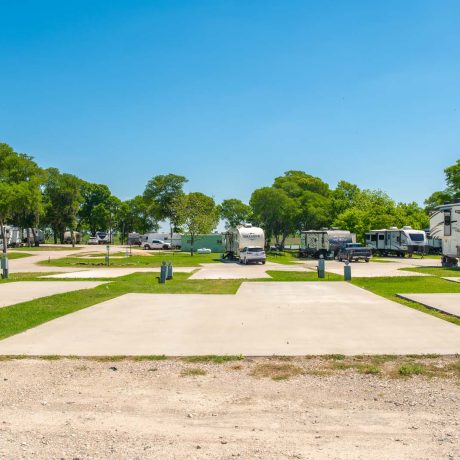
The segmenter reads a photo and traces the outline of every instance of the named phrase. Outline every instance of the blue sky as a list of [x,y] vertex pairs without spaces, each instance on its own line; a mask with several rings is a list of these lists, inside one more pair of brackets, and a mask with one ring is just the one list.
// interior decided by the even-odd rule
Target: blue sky
[[141,193],[149,177],[171,171],[189,177],[188,191],[200,191],[214,196],[217,201],[233,196],[248,201],[252,190],[272,183],[273,178],[290,169],[299,169],[320,177],[333,186],[342,178],[364,187],[382,189],[398,200],[422,202],[432,191],[444,188],[443,169],[459,158],[460,144],[460,1],[329,1],[246,1],[81,1],[0,1],[0,140],[34,156],[43,167],[54,166],[93,182],[106,183],[122,200]]

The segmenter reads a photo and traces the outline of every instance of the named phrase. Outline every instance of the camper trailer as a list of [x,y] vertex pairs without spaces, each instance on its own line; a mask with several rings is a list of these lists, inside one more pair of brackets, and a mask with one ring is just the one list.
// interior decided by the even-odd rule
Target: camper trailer
[[448,267],[453,267],[458,265],[458,260],[460,257],[460,200],[458,199],[452,203],[448,203],[436,207],[430,215],[430,233],[431,237],[441,239],[442,243],[442,265]]
[[438,237],[432,236],[429,230],[425,230],[426,236],[427,236],[428,252],[430,254],[442,254],[442,239]]
[[389,229],[371,230],[365,236],[367,245],[383,256],[392,255],[399,257],[403,257],[407,254],[411,257],[413,253],[422,254],[428,253],[428,243],[426,233],[422,230],[415,230],[410,226],[404,226],[401,230],[396,227],[390,227]]
[[319,230],[310,230],[301,232],[301,241],[299,253],[299,257],[313,257],[318,258],[322,256],[325,258],[335,258],[341,246],[348,243],[356,243],[356,235],[346,230],[324,228]]
[[[70,230],[63,233],[65,234],[64,235],[63,242],[65,244],[72,244],[72,238]],[[75,231],[73,232],[74,234],[75,242],[76,244],[80,244],[81,240],[81,236],[80,232]]]
[[[240,252],[246,248],[259,248],[261,249],[260,253],[264,252],[265,242],[265,237],[264,230],[258,227],[254,227],[250,224],[244,224],[228,230],[224,235],[224,250],[225,252],[223,257],[227,259],[235,259],[240,258]],[[265,253],[262,258],[265,260]]]

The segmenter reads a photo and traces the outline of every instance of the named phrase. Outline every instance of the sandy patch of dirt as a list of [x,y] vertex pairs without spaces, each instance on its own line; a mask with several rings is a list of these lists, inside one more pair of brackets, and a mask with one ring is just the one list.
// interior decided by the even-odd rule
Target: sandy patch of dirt
[[[346,360],[291,359],[257,358],[219,364],[182,361],[178,359],[159,361],[97,361],[86,359],[41,360],[37,359],[9,360],[0,362],[0,458],[86,459],[93,458],[134,459],[235,459],[359,459],[452,459],[460,457],[460,389],[458,377],[428,377],[421,375],[405,378],[392,378],[388,362],[384,363],[388,373],[377,375],[355,368],[347,368]],[[438,358],[430,361],[432,366],[445,366],[455,359]]]

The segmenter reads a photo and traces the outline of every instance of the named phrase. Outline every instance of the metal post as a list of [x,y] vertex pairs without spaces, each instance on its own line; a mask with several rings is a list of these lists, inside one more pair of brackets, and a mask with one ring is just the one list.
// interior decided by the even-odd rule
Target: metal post
[[1,260],[2,278],[4,279],[8,279],[8,271],[9,273],[8,264],[8,257],[6,253],[3,253]]
[[109,266],[110,266],[110,247],[108,244],[106,247],[107,252],[106,257],[106,265]]
[[320,255],[318,263],[318,268],[317,266],[318,272],[318,278],[325,278],[325,263],[324,256],[322,255]]
[[345,261],[344,270],[344,280],[346,281],[350,281],[352,278],[351,271],[351,267],[349,264],[349,260]]
[[160,270],[160,277],[159,282],[162,284],[164,284],[166,280],[167,276],[167,268],[166,263],[167,262],[163,261]]
[[169,262],[167,268],[167,280],[173,279],[173,267],[171,262]]

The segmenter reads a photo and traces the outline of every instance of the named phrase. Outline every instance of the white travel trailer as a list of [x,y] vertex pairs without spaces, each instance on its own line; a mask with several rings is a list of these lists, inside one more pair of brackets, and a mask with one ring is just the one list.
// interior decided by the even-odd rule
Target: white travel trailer
[[347,243],[356,243],[356,235],[351,233],[347,230],[323,228],[319,230],[310,230],[301,232],[301,241],[299,253],[299,257],[314,257],[319,258],[321,255],[325,258],[334,258],[341,246]]
[[458,199],[452,203],[448,203],[436,207],[430,215],[430,235],[434,238],[438,238],[442,240],[442,266],[457,266],[460,255],[460,200]]
[[224,235],[224,245],[225,253],[224,258],[228,258],[231,259],[240,257],[240,251],[247,247],[252,247],[265,248],[265,237],[264,230],[261,228],[252,226],[251,224],[245,224],[243,225],[239,225],[235,228],[229,229]]
[[171,233],[161,232],[149,232],[141,236],[141,244],[146,241],[159,240],[169,244],[172,249],[180,249],[182,244],[182,235],[178,233],[173,233],[171,238]]
[[396,227],[391,227],[388,229],[372,230],[365,234],[366,244],[381,255],[386,256],[392,254],[402,258],[407,254],[411,257],[413,253],[422,254],[428,253],[428,243],[425,231],[421,230],[415,230],[410,226],[404,226],[401,230]]
[[[65,233],[64,231],[63,243],[66,244],[72,244],[72,236],[70,231],[66,231]],[[74,234],[75,242],[76,244],[80,244],[81,240],[81,236],[80,232],[75,231],[73,232]]]
[[432,236],[429,230],[425,230],[426,236],[427,236],[428,248],[428,252],[431,254],[442,254],[442,240],[441,238]]

